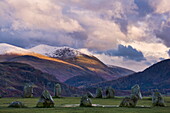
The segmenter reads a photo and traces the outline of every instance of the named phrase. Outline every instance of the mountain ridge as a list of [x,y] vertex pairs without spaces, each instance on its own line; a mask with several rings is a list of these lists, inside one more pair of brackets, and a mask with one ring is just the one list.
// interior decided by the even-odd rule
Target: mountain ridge
[[66,59],[73,58],[84,54],[82,53],[77,50],[66,46],[62,47],[58,47],[52,46],[42,44],[37,46],[36,46],[27,50],[32,51],[33,51],[33,52],[41,54],[46,56],[55,58]]
[[141,88],[141,89],[147,91],[145,90],[158,89],[170,89],[170,85],[169,87],[170,81],[170,59],[166,59],[153,65],[146,69],[144,71],[129,75],[125,77],[118,78],[117,80],[107,81],[102,83],[96,84],[90,87],[102,87],[111,86],[116,89],[121,90],[126,90],[130,89],[132,85],[139,84]]
[[[38,53],[32,52],[20,53],[22,54],[15,53],[15,51],[14,50],[12,54],[1,54],[0,57],[0,62],[8,61],[13,62],[18,62],[28,64],[32,66],[37,69],[41,70],[43,72],[53,75],[62,82],[64,82],[68,84],[69,85],[79,87],[85,87],[90,85],[93,83],[116,79],[121,76],[125,76],[129,74],[134,72],[129,70],[126,73],[126,74],[117,73],[116,71],[118,70],[114,69],[111,69],[97,58],[93,56],[91,56],[81,53],[81,55],[75,56],[71,58],[63,59],[61,59],[53,57],[49,57]],[[79,83],[76,86],[72,80],[74,81],[74,79],[75,79],[79,80],[75,82]],[[87,79],[80,79],[80,77],[85,78]],[[88,79],[87,78],[87,77],[85,76],[92,77]],[[53,49],[49,51],[56,51]],[[71,82],[65,82],[69,80]],[[65,52],[69,52],[71,51],[67,51]]]

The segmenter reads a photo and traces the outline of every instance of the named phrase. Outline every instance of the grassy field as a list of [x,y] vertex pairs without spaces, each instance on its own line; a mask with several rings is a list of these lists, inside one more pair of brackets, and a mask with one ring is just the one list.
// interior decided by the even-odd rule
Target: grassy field
[[[64,97],[66,98],[54,99],[55,103],[55,108],[35,108],[38,98],[31,98],[27,99],[23,98],[1,98],[0,101],[0,113],[170,113],[170,97],[165,97],[165,99],[167,107],[159,107],[141,108],[119,108],[115,107],[111,108],[93,107],[77,107],[65,108],[61,107],[62,105],[69,104],[79,104],[80,100],[80,98],[78,97]],[[118,97],[120,98],[110,99],[92,99],[92,103],[94,104],[111,105],[119,105],[120,101],[121,103],[122,98]],[[29,108],[19,108],[21,109],[15,108],[8,108],[8,105],[14,101],[20,101],[24,103]],[[143,105],[146,106],[150,106],[152,105],[151,100],[150,101],[147,97],[142,100],[139,100],[138,105],[139,106]]]

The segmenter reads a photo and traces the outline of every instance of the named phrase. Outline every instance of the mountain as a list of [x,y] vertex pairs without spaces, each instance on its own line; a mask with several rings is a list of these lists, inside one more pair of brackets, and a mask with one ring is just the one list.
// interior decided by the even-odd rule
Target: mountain
[[170,90],[170,59],[169,59],[162,61],[155,64],[148,68],[142,72],[137,73],[124,77],[118,78],[120,79],[105,82],[97,84],[96,84],[90,87],[102,87],[111,86],[116,89],[121,90],[127,90],[131,89],[132,86],[136,84],[139,84],[142,90],[145,91],[152,89],[161,89]]
[[109,69],[113,70],[118,76],[119,74],[118,78],[122,77],[136,73],[134,71],[124,68],[116,66],[110,65],[108,65]]
[[96,73],[97,74],[103,78],[107,80],[110,80],[118,78],[121,76],[125,76],[133,73],[135,72],[127,69],[126,69],[114,66],[113,67],[109,67],[99,60],[99,59],[92,55],[88,55],[80,52],[76,49],[71,48],[67,47],[56,47],[45,45],[39,45],[35,47],[34,47],[28,50],[41,54],[42,54],[49,57],[61,59],[64,61],[69,62],[69,63],[77,65],[85,69],[85,70],[89,70]]
[[42,92],[45,87],[47,89],[53,94],[54,85],[57,83],[60,83],[62,87],[62,91],[63,95],[68,96],[70,96],[76,92],[82,93],[77,89],[66,85],[62,83],[57,79],[53,76],[46,73],[44,73],[27,64],[12,62],[1,62],[0,65],[0,94],[6,97],[11,97],[22,96],[23,94],[23,88],[26,83],[32,83],[34,86],[34,95],[37,96],[41,95]]
[[[64,82],[69,85],[79,87],[86,87],[91,85],[92,84],[110,80],[116,79],[122,76],[126,76],[126,75],[134,73],[135,72],[125,69],[127,71],[116,71],[121,68],[113,68],[109,67],[103,63],[98,59],[96,57],[87,55],[78,51],[78,50],[70,48],[69,49],[64,47],[63,48],[59,47],[53,47],[49,46],[41,45],[32,49],[28,49],[28,50],[6,44],[0,44],[3,48],[7,48],[10,46],[11,53],[5,52],[9,50],[7,49],[6,51],[2,52],[1,53],[0,58],[0,62],[15,62],[24,63],[30,65],[36,69],[37,69],[45,73],[47,73],[56,77],[59,81]],[[57,58],[56,56],[62,56]],[[23,51],[18,51],[18,49]],[[52,54],[55,53],[54,55]]]
[[67,47],[57,47],[45,45],[41,44],[43,45],[39,45],[34,47],[28,50],[35,52],[36,53],[38,53],[49,57],[63,59],[68,59],[73,58],[84,54],[75,49]]
[[2,55],[7,54],[15,54],[13,53],[18,54],[33,53],[31,51],[18,47],[8,44],[4,43],[0,43],[0,55],[4,54]]
[[[100,60],[93,56],[83,55],[84,56],[79,56],[73,59],[66,59],[66,61],[70,63],[75,64],[85,69],[87,69],[95,73],[99,76],[105,79],[105,81],[113,80],[118,78],[124,76],[134,73],[133,71],[126,69],[114,66],[110,67],[112,66],[109,67],[100,61]],[[85,87],[87,87],[89,82],[92,81],[96,80],[94,79],[89,75],[87,76],[76,76],[71,78],[64,82],[67,84],[69,84],[73,86],[78,87],[82,85],[83,83]],[[98,82],[93,82],[96,83]]]

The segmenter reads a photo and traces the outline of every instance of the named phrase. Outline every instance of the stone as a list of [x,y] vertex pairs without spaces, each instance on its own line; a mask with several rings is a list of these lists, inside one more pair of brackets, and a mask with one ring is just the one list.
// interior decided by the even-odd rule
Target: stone
[[131,94],[135,95],[139,98],[137,99],[142,99],[142,95],[141,94],[139,85],[135,84],[137,85],[134,85],[131,89]]
[[139,85],[134,85],[131,89],[131,93],[133,93],[129,96],[131,97],[125,97],[122,101],[119,106],[122,107],[136,107],[137,103],[139,99],[142,99],[142,95],[141,94]]
[[56,84],[54,90],[55,96],[56,98],[60,98],[61,96],[61,85],[60,84]]
[[49,108],[54,107],[54,101],[52,97],[48,91],[49,90],[44,90],[36,106],[36,107],[43,108]]
[[16,101],[14,102],[13,102],[7,107],[20,108],[25,108],[26,107],[22,102]]
[[102,90],[101,88],[97,88],[96,93],[96,98],[102,98],[103,97]]
[[155,106],[165,107],[166,106],[164,101],[163,97],[160,92],[159,93],[157,89],[156,91],[153,92],[152,99],[152,105]]
[[111,87],[107,87],[106,90],[106,98],[114,98],[115,94],[115,92],[113,88]]
[[26,84],[24,87],[24,98],[29,98],[33,97],[33,86],[30,84]]
[[120,104],[119,107],[135,107],[135,105],[133,101],[130,97],[125,97]]
[[92,107],[92,102],[90,98],[89,99],[87,95],[86,95],[82,97],[80,103],[80,107]]
[[87,92],[88,99],[89,98],[94,98],[94,96],[91,92]]
[[130,97],[125,97],[120,104],[119,107],[136,107],[138,101],[138,97],[132,94]]

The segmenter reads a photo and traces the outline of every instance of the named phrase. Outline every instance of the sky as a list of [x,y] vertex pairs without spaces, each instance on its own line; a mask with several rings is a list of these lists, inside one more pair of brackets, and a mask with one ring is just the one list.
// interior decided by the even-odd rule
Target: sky
[[141,71],[153,64],[159,61],[169,58],[170,54],[170,6],[170,0],[0,0],[0,43],[6,43],[25,48],[30,48],[42,44],[54,46],[67,46],[78,49],[87,54],[93,54],[105,63],[111,65],[116,65],[137,71]]

